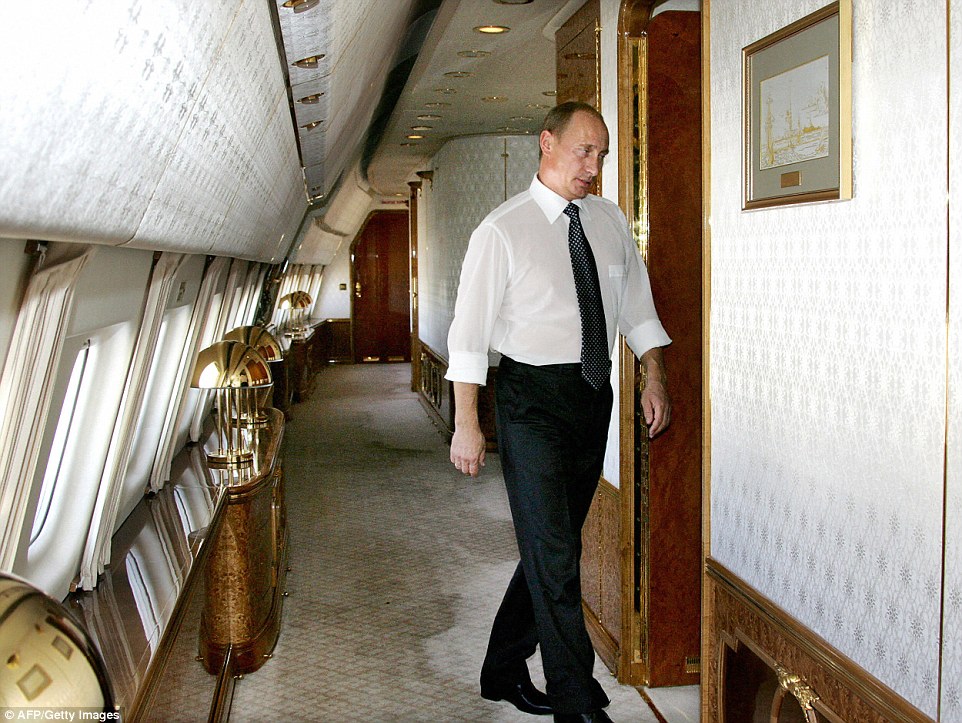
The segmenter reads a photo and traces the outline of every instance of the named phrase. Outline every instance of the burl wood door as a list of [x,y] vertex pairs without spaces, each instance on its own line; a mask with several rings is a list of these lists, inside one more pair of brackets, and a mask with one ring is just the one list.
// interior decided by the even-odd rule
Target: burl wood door
[[353,305],[353,326],[355,362],[396,361],[410,361],[410,314],[408,240],[408,215],[406,211],[378,211],[369,216],[352,249]]

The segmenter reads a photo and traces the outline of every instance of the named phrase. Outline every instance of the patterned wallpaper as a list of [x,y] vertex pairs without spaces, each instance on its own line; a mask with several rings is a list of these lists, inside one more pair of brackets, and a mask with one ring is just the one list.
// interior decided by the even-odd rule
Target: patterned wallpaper
[[940,0],[894,3],[884,0],[854,0],[853,92],[855,197],[853,201],[741,212],[741,48],[826,4],[821,0],[783,0],[761,4],[747,0],[728,0],[711,5],[712,286],[711,309],[712,481],[712,555],[918,708],[933,716],[937,709],[946,389],[946,82],[945,5]]
[[0,235],[138,246],[270,260],[287,249],[307,202],[267,4],[258,0],[213,0],[203,3],[184,3],[177,0],[131,0],[126,3],[85,1],[60,4],[55,12],[32,3],[4,3],[0,25],[0,65],[5,69],[0,121],[5,140],[0,146]]
[[941,714],[944,721],[962,722],[962,351],[962,307],[958,290],[962,288],[962,244],[959,230],[962,226],[962,131],[962,92],[956,87],[962,77],[962,0],[950,0],[950,64],[949,73],[951,78],[949,135],[950,239],[950,263],[949,276],[950,298],[948,331],[950,354],[948,396],[946,538],[943,636],[943,685]]
[[423,220],[419,233],[419,317],[420,339],[443,357],[447,357],[447,333],[452,320],[462,262],[471,233],[481,220],[504,200],[526,189],[537,169],[538,146],[536,136],[476,136],[449,141],[432,160],[433,182],[424,181],[419,208],[419,221]]

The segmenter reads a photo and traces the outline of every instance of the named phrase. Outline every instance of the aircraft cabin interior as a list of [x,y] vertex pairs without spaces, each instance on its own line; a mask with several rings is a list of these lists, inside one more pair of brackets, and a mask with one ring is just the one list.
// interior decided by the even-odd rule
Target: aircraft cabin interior
[[[649,437],[645,403],[646,368],[622,334],[615,335],[610,380],[614,398],[602,471],[580,539],[580,601],[610,719],[624,723],[803,723],[962,720],[962,0],[61,0],[2,3],[0,18],[0,713],[6,720],[479,722],[530,720],[516,704],[482,698],[478,678],[493,618],[519,557],[495,423],[500,356],[491,350],[477,402],[486,463],[477,478],[459,473],[449,458],[457,411],[449,338],[468,239],[488,213],[531,187],[542,162],[542,122],[558,103],[585,102],[603,117],[609,146],[590,188],[627,219],[624,248],[644,260],[658,316],[672,342],[663,349],[672,409],[668,431]],[[547,683],[540,654],[527,660],[535,688]]]

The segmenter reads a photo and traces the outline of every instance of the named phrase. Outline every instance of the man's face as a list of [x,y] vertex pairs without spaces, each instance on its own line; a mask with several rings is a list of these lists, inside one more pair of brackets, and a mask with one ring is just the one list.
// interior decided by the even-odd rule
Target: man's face
[[608,152],[608,133],[605,124],[593,115],[582,111],[574,113],[566,127],[558,135],[545,130],[540,135],[541,158],[538,175],[543,184],[569,201],[585,198],[595,177],[600,173],[604,158]]

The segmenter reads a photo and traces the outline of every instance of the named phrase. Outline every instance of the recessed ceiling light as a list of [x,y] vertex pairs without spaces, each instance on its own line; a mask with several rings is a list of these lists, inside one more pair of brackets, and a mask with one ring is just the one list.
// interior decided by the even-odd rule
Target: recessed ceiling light
[[549,91],[544,91],[543,90],[542,95],[550,97],[554,97],[558,94],[556,90],[547,90]]
[[447,107],[451,105],[450,103],[446,102],[429,102],[425,103],[425,107],[432,108],[438,108]]
[[482,58],[486,57],[490,55],[490,51],[478,50],[462,50],[457,53],[458,56],[464,58]]
[[485,34],[502,34],[507,32],[511,29],[507,26],[495,25],[482,25],[474,28],[474,31]]
[[526,108],[531,109],[550,109],[551,107],[550,105],[534,103],[530,103],[526,105]]
[[291,65],[305,69],[310,69],[317,68],[319,60],[324,58],[325,54],[316,54],[296,61]]
[[320,0],[288,0],[281,5],[286,8],[291,9],[296,13],[300,13],[317,6]]
[[321,120],[317,120],[300,126],[302,128],[306,130],[311,130],[319,126],[322,122]]
[[298,103],[305,104],[316,104],[324,93],[320,92],[309,95],[303,97],[297,100]]
[[493,96],[488,96],[481,98],[485,102],[503,102],[507,100],[507,96],[500,96],[497,95]]
[[406,136],[406,137],[411,140],[416,140],[423,139],[425,135],[419,134],[410,134]]
[[428,121],[431,120],[440,120],[442,117],[438,115],[430,114],[424,114],[416,116],[418,120]]
[[443,94],[455,94],[458,92],[456,88],[444,87],[442,88],[435,88],[435,92]]
[[464,78],[471,77],[475,74],[470,72],[464,71],[452,71],[448,72],[443,73],[446,77],[457,78]]
[[424,125],[416,125],[418,126],[413,126],[412,125],[411,130],[416,131],[423,131],[432,130],[433,128],[432,126]]

